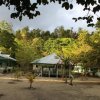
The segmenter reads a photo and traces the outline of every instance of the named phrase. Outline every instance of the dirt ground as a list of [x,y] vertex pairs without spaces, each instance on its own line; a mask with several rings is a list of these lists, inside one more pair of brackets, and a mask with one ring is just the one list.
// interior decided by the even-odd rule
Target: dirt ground
[[0,100],[100,100],[100,85],[86,84],[82,85],[84,84],[75,84],[72,86],[69,85],[61,82],[34,82],[33,84],[33,88],[31,89],[28,88],[29,85],[27,80],[19,81],[17,82],[11,79],[10,80],[6,80],[0,79]]

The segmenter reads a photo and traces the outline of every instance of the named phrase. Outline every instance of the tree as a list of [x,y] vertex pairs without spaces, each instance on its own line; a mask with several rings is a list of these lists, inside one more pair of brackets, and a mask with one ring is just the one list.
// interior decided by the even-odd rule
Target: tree
[[62,26],[55,28],[54,32],[51,33],[51,38],[77,38],[77,35],[74,31],[73,33],[73,28],[69,29],[64,29],[64,27]]
[[[70,85],[74,84],[73,83],[73,79],[70,77],[72,74],[71,73],[72,69],[71,60],[71,55],[73,54],[67,55],[65,50],[62,48],[61,48],[59,53],[58,51],[58,56],[60,57],[63,62],[63,70],[62,75],[65,76],[65,82],[68,83],[67,77],[68,78],[69,76],[70,79]],[[70,50],[69,53],[71,53]],[[65,46],[65,45],[64,44],[64,46]]]
[[42,39],[47,40],[50,38],[50,31],[42,31],[41,34]]
[[[100,62],[100,54],[99,56],[100,52],[100,33],[97,32],[99,31],[95,32],[94,34],[90,35],[87,43],[87,45],[89,46],[87,47],[86,47],[88,51],[86,52],[81,52],[80,56],[80,60],[83,65],[84,68],[87,69],[92,68],[90,69],[95,68],[99,68]],[[95,73],[93,70],[93,75],[95,75]],[[91,47],[90,51],[88,48],[89,47],[90,47]]]
[[18,49],[16,53],[16,58],[21,67],[22,70],[25,71],[29,70],[29,65],[32,60],[34,60],[34,54],[35,52],[30,42],[28,42],[24,40],[19,40],[21,41],[16,40],[16,41],[18,44]]
[[[100,0],[77,0],[73,1],[67,0],[68,1],[64,0],[37,0],[34,2],[33,2],[30,0],[1,0],[0,2],[0,6],[3,5],[5,5],[9,10],[11,6],[13,6],[15,11],[15,13],[14,11],[11,15],[11,18],[19,18],[19,20],[23,20],[22,19],[23,16],[27,16],[31,19],[32,19],[37,16],[41,14],[40,13],[37,8],[40,6],[38,5],[46,5],[52,3],[50,2],[55,2],[53,3],[57,2],[62,5],[62,8],[63,6],[66,10],[73,9],[73,7],[77,4],[83,6],[83,11],[88,11],[88,12],[87,16],[82,16],[81,18],[81,16],[77,18],[72,18],[76,21],[82,19],[82,20],[86,20],[88,24],[88,26],[92,26],[95,25],[91,22],[93,22],[93,17],[90,12],[93,12],[94,14],[98,12],[99,10],[100,12]],[[97,16],[97,20],[100,20],[100,17]]]
[[27,72],[26,77],[28,80],[30,85],[29,88],[31,89],[32,88],[32,84],[34,81],[34,80],[36,77],[35,72],[34,74],[32,73],[28,73]]
[[50,54],[54,52],[55,52],[56,49],[58,44],[56,44],[56,40],[49,38],[49,39],[45,41],[44,45],[44,49],[43,47],[45,53]]
[[2,21],[0,21],[0,43],[1,51],[5,53],[9,53],[12,57],[15,57],[15,53],[17,48],[17,43],[15,41],[15,37],[14,32],[12,28],[12,25],[4,20]]
[[85,57],[83,55],[84,55],[91,50],[91,47],[88,43],[89,38],[90,34],[89,35],[88,31],[82,29],[80,30],[79,30],[78,34],[78,38],[76,40],[76,47],[74,53],[76,55],[78,59],[76,60],[80,61],[83,59],[80,60],[80,59],[82,55],[85,60]]
[[61,27],[57,27],[52,34],[53,37],[57,38],[61,38],[65,36],[66,34],[65,30],[63,26],[59,26]]
[[20,30],[17,30],[15,35],[17,39],[21,40],[22,38]]
[[97,21],[96,25],[95,23],[96,32],[100,33],[100,21]]
[[35,29],[31,30],[31,31],[29,35],[30,38],[32,39],[36,38],[41,37],[41,30],[39,29]]
[[29,27],[27,26],[23,28],[20,30],[20,32],[22,39],[27,39],[25,40],[29,39]]
[[16,39],[16,41],[18,44],[18,48],[16,54],[16,58],[20,65],[22,70],[25,71],[26,71],[30,70],[29,65],[31,64],[29,63],[36,59],[40,58],[42,54],[42,50],[43,40],[39,38],[34,38],[36,39],[31,40],[33,41],[29,40],[20,40]]
[[28,26],[25,27],[21,29],[16,31],[16,35],[15,33],[17,39],[21,40],[22,39],[27,39],[25,40],[29,39],[30,34],[29,30],[30,31]]
[[15,52],[17,48],[17,43],[15,42],[15,38],[14,34],[7,32],[9,31],[4,30],[0,30],[0,46],[4,47],[6,49],[5,52],[8,53],[9,53],[13,56],[15,56]]
[[12,25],[6,21],[4,20],[2,21],[0,21],[0,30],[4,30],[10,32],[8,33],[13,33]]
[[99,67],[100,63],[100,54],[99,56],[100,52],[100,33],[98,31],[96,32],[90,36],[89,40],[88,44],[89,42],[89,44],[92,48],[92,49],[87,55],[89,63],[90,61],[90,66]]
[[16,78],[17,82],[22,75],[22,72],[18,69],[17,68],[14,74],[15,80]]

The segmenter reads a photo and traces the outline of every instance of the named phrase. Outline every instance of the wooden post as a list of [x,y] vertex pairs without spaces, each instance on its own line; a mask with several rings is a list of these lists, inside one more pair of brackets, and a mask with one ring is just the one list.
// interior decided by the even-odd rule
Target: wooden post
[[57,71],[56,76],[58,79],[58,65],[56,65],[56,69]]
[[41,78],[43,75],[43,67],[41,65]]
[[64,78],[64,70],[62,64],[61,67],[61,77]]
[[49,78],[51,74],[50,71],[50,66],[49,68]]

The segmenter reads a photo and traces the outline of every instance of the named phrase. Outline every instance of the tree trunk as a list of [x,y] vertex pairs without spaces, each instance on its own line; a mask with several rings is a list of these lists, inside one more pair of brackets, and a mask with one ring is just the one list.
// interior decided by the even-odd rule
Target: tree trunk
[[65,69],[66,73],[65,71],[65,83],[68,83],[67,74],[67,69]]
[[74,79],[70,78],[70,83],[68,84],[73,85],[73,80]]
[[65,78],[65,83],[67,84],[68,83],[67,76]]
[[30,90],[32,87],[32,83],[30,81]]

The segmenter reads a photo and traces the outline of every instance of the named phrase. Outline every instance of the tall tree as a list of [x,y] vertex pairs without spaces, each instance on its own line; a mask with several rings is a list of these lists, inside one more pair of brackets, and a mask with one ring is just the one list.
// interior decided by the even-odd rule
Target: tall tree
[[100,52],[100,33],[98,32],[95,33],[90,36],[89,42],[89,46],[90,44],[92,48],[92,50],[93,51],[89,52],[88,57],[89,57],[89,61],[92,62],[91,66],[98,67],[99,67],[100,61],[100,54],[99,56]]
[[58,27],[54,30],[54,31],[52,35],[55,35],[52,37],[61,38],[65,36],[65,34],[67,34],[65,31],[64,27],[62,26]]
[[21,40],[22,38],[22,36],[20,30],[17,30],[15,35],[17,39]]
[[41,36],[44,40],[48,40],[50,37],[50,31],[43,31],[41,32]]
[[34,29],[30,31],[29,37],[32,39],[40,37],[41,33],[41,30],[39,29]]
[[76,40],[76,45],[77,43],[76,48],[74,52],[75,56],[74,62],[75,60],[76,64],[79,63],[81,63],[84,68],[87,68],[87,64],[89,61],[87,57],[87,55],[92,49],[92,48],[88,43],[90,35],[88,32],[88,31],[82,29],[80,30],[79,30],[78,34],[78,38]]
[[16,39],[16,41],[18,44],[18,49],[16,53],[16,58],[19,63],[21,66],[22,70],[26,70],[24,71],[29,70],[29,66],[30,62],[31,62],[36,59],[40,57],[41,57],[42,53],[42,49],[43,41],[41,38],[36,38],[32,40],[20,40]]
[[30,31],[28,26],[25,27],[21,29],[17,30],[15,36],[16,34],[16,38],[20,40],[21,39],[27,39],[25,40],[29,39],[30,35]]
[[4,20],[2,21],[0,21],[0,28],[1,30],[5,30],[9,32],[9,33],[13,33],[14,32],[12,28],[12,25],[6,21]]
[[95,24],[96,31],[99,32],[100,32],[100,21],[96,21],[98,22]]
[[22,28],[20,32],[23,39],[28,39],[29,37],[29,27],[27,26],[23,28]]
[[10,33],[5,30],[0,30],[0,46],[4,47],[5,48],[5,52],[7,52],[11,53],[12,56],[14,56],[17,46],[16,41],[15,43],[15,38],[14,34]]

